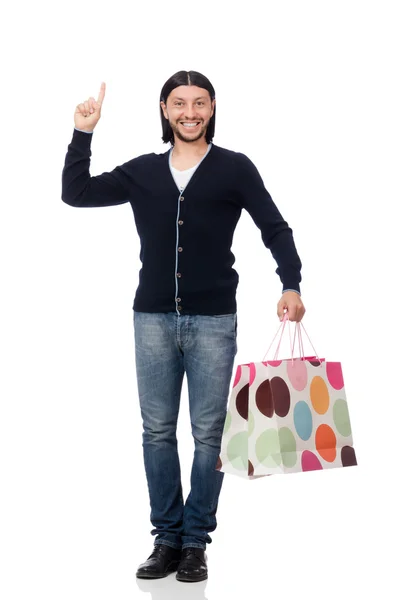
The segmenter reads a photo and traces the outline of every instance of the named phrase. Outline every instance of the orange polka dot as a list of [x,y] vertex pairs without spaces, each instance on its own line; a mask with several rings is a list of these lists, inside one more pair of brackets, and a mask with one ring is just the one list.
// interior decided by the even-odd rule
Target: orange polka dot
[[321,424],[316,431],[315,438],[315,442],[316,448],[321,457],[328,462],[333,462],[336,457],[336,437],[334,432],[331,427],[326,424]]
[[329,394],[326,383],[321,376],[314,376],[311,382],[310,387],[310,398],[314,409],[317,413],[321,414],[325,414],[329,407],[330,399]]

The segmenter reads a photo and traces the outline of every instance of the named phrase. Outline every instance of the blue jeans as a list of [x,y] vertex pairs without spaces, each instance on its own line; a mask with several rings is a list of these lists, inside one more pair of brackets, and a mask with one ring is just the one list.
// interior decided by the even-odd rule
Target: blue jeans
[[[215,469],[220,450],[235,356],[237,352],[237,313],[211,316],[201,315],[181,315],[177,313],[150,313],[134,311],[135,352],[138,390],[143,426],[143,454],[151,508],[150,519],[153,526],[152,535],[157,535],[154,544],[166,544],[175,548],[195,547],[204,549],[212,541],[208,533],[214,531],[217,525],[216,514],[224,473]],[[190,418],[195,447],[191,475],[191,489],[184,505],[176,433],[184,371],[187,376]]]

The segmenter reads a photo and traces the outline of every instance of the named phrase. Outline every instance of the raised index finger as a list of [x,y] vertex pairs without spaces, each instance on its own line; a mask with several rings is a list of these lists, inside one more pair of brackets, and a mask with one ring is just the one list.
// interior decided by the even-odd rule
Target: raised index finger
[[106,86],[105,82],[102,82],[98,98],[98,103],[101,105],[103,101],[105,95],[106,87]]

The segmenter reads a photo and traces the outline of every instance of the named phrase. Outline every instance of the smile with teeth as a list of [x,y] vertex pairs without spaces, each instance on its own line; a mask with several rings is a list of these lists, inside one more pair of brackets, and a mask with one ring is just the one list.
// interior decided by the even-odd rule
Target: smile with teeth
[[193,128],[200,124],[198,123],[200,122],[186,122],[182,123],[182,125],[187,128]]

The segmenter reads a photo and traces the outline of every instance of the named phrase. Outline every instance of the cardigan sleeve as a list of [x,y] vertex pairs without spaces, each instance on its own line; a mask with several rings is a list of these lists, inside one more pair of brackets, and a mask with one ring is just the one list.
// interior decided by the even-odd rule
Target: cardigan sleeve
[[73,132],[72,139],[68,147],[62,172],[62,188],[61,197],[62,201],[71,206],[78,207],[94,207],[120,205],[129,201],[132,182],[131,178],[133,159],[119,166],[109,172],[105,172],[100,175],[90,176],[90,164],[92,135],[75,128]]
[[300,293],[301,272],[302,264],[295,245],[292,230],[281,214],[266,188],[257,168],[254,164],[246,155],[236,152],[235,185],[236,194],[241,206],[246,209],[261,232],[261,236],[265,246],[270,250],[277,264],[276,272],[283,285],[283,290],[292,289]]

